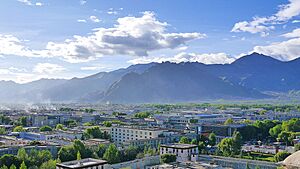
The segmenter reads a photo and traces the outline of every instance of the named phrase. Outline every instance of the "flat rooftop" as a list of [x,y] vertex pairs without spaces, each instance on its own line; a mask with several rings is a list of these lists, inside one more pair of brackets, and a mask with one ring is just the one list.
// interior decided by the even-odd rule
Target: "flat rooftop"
[[71,161],[58,164],[56,164],[57,166],[65,168],[74,169],[78,169],[83,168],[96,166],[101,165],[107,164],[107,161],[103,160],[96,159],[90,158],[85,158],[87,159],[77,160]]
[[187,149],[199,147],[197,145],[189,144],[182,144],[176,143],[174,144],[163,144],[159,146],[162,147],[171,148],[180,149]]

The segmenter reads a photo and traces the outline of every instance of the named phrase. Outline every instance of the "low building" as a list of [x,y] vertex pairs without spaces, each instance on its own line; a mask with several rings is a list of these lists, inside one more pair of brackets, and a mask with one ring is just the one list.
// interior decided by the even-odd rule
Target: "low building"
[[111,127],[111,131],[110,132],[112,141],[113,141],[118,144],[122,144],[125,142],[127,142],[133,140],[137,140],[148,139],[157,138],[161,135],[163,134],[164,130],[157,128],[138,128],[122,126],[119,126],[115,127]]
[[160,147],[160,155],[167,154],[172,154],[176,155],[176,161],[179,162],[197,161],[198,160],[199,150],[198,152],[198,147],[197,145],[185,144],[162,144]]
[[107,163],[107,161],[103,160],[94,159],[90,158],[86,158],[86,159],[70,161],[62,163],[57,163],[56,165],[56,169],[103,169],[106,167],[104,167]]

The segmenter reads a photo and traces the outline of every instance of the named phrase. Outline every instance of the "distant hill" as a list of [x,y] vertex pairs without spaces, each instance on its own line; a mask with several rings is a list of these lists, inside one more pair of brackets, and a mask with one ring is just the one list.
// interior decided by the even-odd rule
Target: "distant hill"
[[132,65],[130,67],[109,72],[102,72],[83,78],[74,78],[70,80],[56,79],[44,79],[24,84],[20,84],[10,81],[0,81],[0,102],[91,102],[132,103],[163,103],[186,102],[193,102],[206,100],[225,99],[242,99],[240,100],[270,98],[271,96],[265,93],[286,93],[300,90],[300,59],[296,59],[288,62],[283,62],[267,56],[254,53],[240,58],[230,64],[222,64],[207,65],[200,63],[181,63],[177,64],[168,62]]

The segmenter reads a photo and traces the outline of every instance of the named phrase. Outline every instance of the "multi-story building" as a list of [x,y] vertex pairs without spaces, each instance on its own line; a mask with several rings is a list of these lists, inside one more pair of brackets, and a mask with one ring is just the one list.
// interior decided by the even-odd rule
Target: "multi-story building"
[[167,154],[172,154],[176,155],[176,161],[179,162],[196,161],[198,160],[198,154],[199,156],[198,147],[197,145],[185,144],[162,144],[160,147],[160,155]]
[[130,127],[118,126],[116,127],[111,127],[111,131],[110,132],[112,141],[113,141],[116,143],[122,143],[127,142],[133,140],[149,139],[156,138],[163,134],[164,130],[157,128],[136,128]]

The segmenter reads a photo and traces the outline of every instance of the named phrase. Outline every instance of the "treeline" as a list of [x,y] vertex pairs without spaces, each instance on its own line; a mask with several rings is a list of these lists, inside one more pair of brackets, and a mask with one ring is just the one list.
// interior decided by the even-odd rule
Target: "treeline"
[[58,155],[58,159],[62,162],[76,160],[78,156],[78,153],[81,158],[89,158],[104,159],[108,161],[108,163],[112,164],[122,162],[133,160],[137,158],[143,158],[146,154],[153,155],[157,154],[158,153],[155,148],[153,149],[147,146],[138,148],[139,147],[130,146],[122,150],[120,150],[113,144],[106,145],[102,144],[96,147],[90,146],[92,147],[86,146],[79,140],[75,140],[73,144],[68,146],[64,146],[59,150]]
[[45,150],[40,151],[33,149],[32,148],[28,154],[24,148],[20,148],[18,151],[17,155],[6,154],[0,157],[0,169],[9,169],[7,168],[14,169],[18,168],[23,169],[28,169],[26,168],[35,169],[55,169],[56,167],[56,162],[53,158],[50,152],[51,151]]
[[261,108],[269,111],[282,112],[288,112],[292,110],[299,111],[300,111],[300,105],[298,104],[223,104],[203,103],[199,104],[191,103],[189,104],[148,104],[144,106],[148,107],[152,107],[166,111],[175,110],[173,109],[189,108],[193,107],[194,108],[207,108],[211,107],[219,109],[234,108],[240,108],[244,110],[250,109],[253,108]]
[[252,124],[250,124],[239,130],[241,133],[242,137],[244,141],[259,140],[267,142],[280,141],[284,142],[288,145],[293,145],[293,139],[297,138],[296,137],[296,136],[300,136],[300,119],[295,118],[287,121],[270,120],[256,121]]

